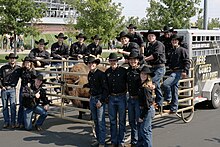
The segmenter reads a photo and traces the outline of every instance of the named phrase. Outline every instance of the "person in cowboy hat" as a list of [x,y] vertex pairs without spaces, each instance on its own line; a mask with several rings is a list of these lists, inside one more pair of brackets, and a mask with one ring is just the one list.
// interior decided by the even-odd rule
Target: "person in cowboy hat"
[[[172,48],[171,39],[171,38],[173,34],[172,34],[174,30],[167,26],[164,26],[163,30],[160,31],[164,34],[157,39],[162,42],[164,44],[165,48],[166,60],[168,61],[169,59],[168,60],[169,52],[171,51],[168,51]],[[168,62],[167,63],[166,61],[166,65],[169,65],[167,64]]]
[[[124,146],[125,142],[126,121],[126,103],[127,97],[126,99],[127,87],[127,70],[124,68],[118,65],[118,60],[122,59],[122,57],[118,57],[116,53],[110,53],[110,54],[108,58],[110,66],[105,72],[107,79],[109,93],[108,108],[109,120],[110,118],[111,142],[112,146],[118,146],[116,145]],[[118,113],[118,118],[117,116]]]
[[97,66],[100,62],[100,59],[98,59],[95,57],[91,55],[84,60],[84,61],[87,65],[90,71],[89,70],[88,79],[88,83],[83,86],[85,88],[90,88],[90,108],[92,116],[93,121],[94,120],[96,136],[97,136],[97,143],[98,143],[100,147],[104,147],[105,143],[106,134],[105,117],[105,102],[108,96],[108,88],[105,73],[98,69]]
[[118,37],[115,38],[122,43],[122,50],[118,50],[119,55],[120,54],[124,54],[123,55],[125,59],[125,63],[128,63],[128,57],[131,51],[135,51],[135,52],[139,53],[139,46],[138,44],[134,42],[130,42],[130,34],[129,36],[126,32],[122,31],[118,36]]
[[86,54],[87,46],[84,42],[87,38],[86,36],[81,33],[77,35],[76,38],[78,41],[72,44],[70,48],[70,52],[69,55],[71,60],[78,60],[80,58],[84,58],[82,57]]
[[[54,36],[58,39],[58,41],[52,44],[51,49],[51,57],[53,57],[53,59],[67,59],[69,56],[69,46],[64,43],[64,39],[65,41],[68,37],[66,35],[65,37],[63,33],[60,33],[57,35]],[[52,64],[54,63],[55,65],[59,63],[56,63],[52,62]]]
[[168,110],[164,110],[164,112],[169,113],[176,113],[178,109],[178,82],[181,78],[186,78],[190,67],[190,62],[188,52],[188,50],[180,46],[181,37],[177,35],[173,35],[171,39],[172,47],[170,55],[169,69],[171,70],[170,76],[164,81],[162,86],[164,90],[165,98],[163,99],[169,103],[170,103],[170,109]]
[[147,38],[149,42],[149,46],[146,49],[145,54],[144,52],[145,57],[146,58],[144,58],[147,63],[152,66],[151,70],[155,75],[152,79],[153,82],[156,86],[155,90],[156,98],[156,103],[158,108],[162,107],[163,97],[160,86],[160,82],[165,74],[165,61],[166,63],[165,54],[165,46],[161,42],[156,40],[156,36],[158,33],[153,30],[149,30],[147,34]]
[[32,121],[33,113],[39,114],[40,115],[37,121],[36,120],[35,128],[37,131],[41,131],[42,129],[41,127],[47,116],[47,111],[49,107],[49,101],[46,96],[46,90],[42,88],[43,84],[46,80],[44,79],[42,74],[37,74],[39,75],[35,76],[35,79],[29,83],[22,89],[22,93],[24,110],[24,125],[26,130],[32,130]]
[[21,84],[19,96],[19,105],[17,121],[16,128],[23,128],[24,126],[24,120],[23,116],[24,112],[23,102],[22,93],[23,88],[29,83],[32,82],[36,75],[36,72],[34,68],[34,64],[31,58],[27,56],[21,61],[23,61],[21,69]]
[[127,81],[129,97],[128,102],[128,114],[129,124],[131,128],[131,145],[133,146],[137,145],[138,141],[138,128],[137,121],[139,118],[140,113],[138,95],[138,91],[140,80],[140,68],[141,70],[140,62],[143,58],[140,54],[134,51],[133,51],[129,54],[128,58],[130,67],[127,70]]
[[[16,65],[16,59],[18,59],[18,56],[13,53],[9,53],[11,54],[5,56],[5,59],[8,60],[8,63],[4,65],[0,68],[0,83],[1,95],[2,99],[3,111],[4,123],[3,128],[8,128],[10,124],[11,126],[11,128],[14,129],[16,124],[16,88],[19,78],[21,74],[21,70],[20,66]],[[10,101],[11,119],[9,116],[8,101]]]
[[151,127],[152,122],[152,118],[153,118],[155,114],[155,110],[153,106],[153,102],[154,102],[152,95],[152,92],[155,88],[155,86],[152,81],[152,73],[148,66],[143,66],[140,72],[140,77],[141,81],[139,84],[138,94],[139,102],[140,109],[141,111],[138,122],[139,123],[139,127],[138,132],[139,130],[138,146],[148,147],[152,147],[152,125]]
[[48,65],[51,63],[48,61],[42,61],[42,59],[50,59],[50,54],[49,52],[45,50],[45,46],[49,43],[44,41],[46,40],[42,39],[38,40],[40,41],[35,41],[35,42],[37,45],[37,47],[31,50],[28,56],[31,58],[34,63],[35,67],[45,67],[43,66]]
[[135,31],[137,28],[135,25],[131,24],[126,28],[128,29],[128,33],[130,36],[130,42],[134,42],[138,44],[141,50],[140,53],[143,54],[144,53],[144,49],[146,45],[145,44],[143,38],[140,33],[139,33]]
[[[69,55],[69,47],[68,45],[64,43],[64,39],[65,41],[68,37],[63,34],[64,33],[60,33],[57,35],[54,36],[58,39],[58,41],[52,44],[51,49],[51,56],[53,60],[64,60],[68,59]],[[52,67],[58,67],[55,69],[51,69],[51,71],[61,71],[61,67],[63,63],[62,62],[52,61],[51,64]],[[54,91],[56,91],[58,93],[62,92],[60,87],[56,87],[55,89],[54,87]],[[51,76],[56,77],[57,77],[61,74],[51,73]],[[53,82],[57,81],[58,83],[59,79],[55,79],[55,78],[50,80]]]
[[97,57],[98,58],[101,56],[102,52],[102,46],[100,45],[100,41],[103,39],[97,34],[94,36],[90,38],[93,40],[93,43],[92,43],[87,46],[86,55],[92,54],[93,55]]

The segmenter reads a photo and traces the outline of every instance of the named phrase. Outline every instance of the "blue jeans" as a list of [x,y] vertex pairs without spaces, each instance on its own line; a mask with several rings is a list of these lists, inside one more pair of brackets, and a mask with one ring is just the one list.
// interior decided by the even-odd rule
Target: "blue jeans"
[[105,118],[105,104],[101,104],[103,105],[98,109],[96,106],[97,102],[98,102],[98,98],[100,98],[100,96],[91,96],[90,99],[90,109],[92,114],[92,118],[94,122],[95,126],[95,130],[98,142],[103,145],[105,144],[106,133]]
[[14,88],[12,88],[8,90],[2,90],[1,92],[2,98],[3,112],[4,120],[4,124],[10,124],[9,110],[8,107],[8,101],[10,101],[11,118],[11,125],[15,125],[16,121],[16,89]]
[[166,71],[165,66],[161,66],[163,67],[157,67],[151,68],[151,71],[155,74],[153,78],[152,76],[152,81],[155,85],[156,86],[155,89],[156,98],[155,101],[158,105],[158,106],[162,106],[163,102],[163,95],[161,91],[160,83],[163,78],[163,75],[164,77]]
[[128,112],[129,124],[131,128],[131,144],[135,145],[136,143],[137,145],[138,139],[138,125],[137,123],[140,116],[139,100],[137,98],[133,98],[129,97],[128,102]]
[[[108,107],[108,111],[110,122],[110,127],[111,139],[111,143],[116,145],[117,144],[124,144],[124,140],[126,129],[126,103],[127,99],[125,93],[124,95],[118,96],[110,96],[109,99]],[[117,134],[117,113],[119,116],[119,131]]]
[[142,123],[139,123],[139,132],[138,143],[138,147],[152,147],[152,119],[155,115],[155,110],[153,106],[151,106],[144,118]]
[[179,71],[177,72],[172,72],[170,76],[163,82],[163,86],[165,94],[165,100],[167,101],[171,101],[170,108],[171,111],[176,112],[178,109],[178,82],[181,78],[181,73],[183,72]]
[[25,108],[24,111],[24,125],[26,130],[32,130],[32,121],[33,113],[39,114],[40,115],[35,125],[38,126],[42,126],[42,125],[46,118],[48,114],[47,113],[47,112],[42,106],[38,105],[36,107],[32,108]]
[[23,125],[24,123],[24,116],[23,118],[24,114],[24,108],[22,103],[23,103],[22,95],[22,91],[23,87],[20,87],[19,100],[19,106],[18,113],[17,122],[19,125]]

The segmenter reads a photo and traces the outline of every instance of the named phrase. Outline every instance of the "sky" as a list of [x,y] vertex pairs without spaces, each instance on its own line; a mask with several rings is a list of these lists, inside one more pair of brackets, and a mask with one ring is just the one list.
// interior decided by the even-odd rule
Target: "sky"
[[[139,16],[137,17],[142,18],[146,16],[146,8],[149,7],[149,0],[112,0],[112,1],[117,3],[121,3],[124,8],[123,7],[122,15],[125,15],[126,17],[127,18],[133,16]],[[220,0],[207,0],[208,4],[208,18],[220,18]],[[200,7],[203,8],[204,4],[203,0],[202,0],[201,5]],[[198,18],[196,17],[191,20],[194,21]]]

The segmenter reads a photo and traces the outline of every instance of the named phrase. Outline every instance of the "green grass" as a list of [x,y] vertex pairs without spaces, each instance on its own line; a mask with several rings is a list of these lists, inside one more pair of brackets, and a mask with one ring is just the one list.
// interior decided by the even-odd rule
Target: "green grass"
[[[5,56],[9,54],[0,54],[0,63],[6,63],[9,61],[5,59]],[[24,57],[28,55],[24,54],[18,54],[19,58],[18,57],[17,62],[22,62],[22,59],[24,59]],[[102,55],[103,58],[107,58],[108,57],[110,53],[108,52],[103,52]]]
[[[5,59],[5,56],[9,54],[0,54],[0,63],[6,63],[9,61]],[[22,58],[23,60],[25,56],[28,56],[25,54],[21,54],[17,55],[20,57],[17,59],[17,62],[22,62]]]

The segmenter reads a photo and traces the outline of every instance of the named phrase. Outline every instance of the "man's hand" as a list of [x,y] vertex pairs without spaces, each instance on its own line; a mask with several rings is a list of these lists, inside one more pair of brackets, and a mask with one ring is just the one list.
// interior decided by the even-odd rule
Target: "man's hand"
[[102,105],[102,103],[98,100],[97,104],[96,102],[96,107],[99,109]]
[[6,90],[6,88],[4,87],[0,88],[3,90]]
[[138,122],[141,123],[143,122],[143,119],[139,118]]
[[37,66],[41,66],[41,62],[39,61],[35,62],[37,63]]
[[36,93],[35,96],[36,98],[40,98],[40,91]]
[[187,78],[187,76],[186,72],[182,72],[182,74],[181,75],[183,79],[186,78]]
[[49,108],[49,105],[45,105],[44,108],[46,110],[50,109]]
[[83,58],[83,55],[79,54],[78,57],[78,58],[82,59],[80,58]]

